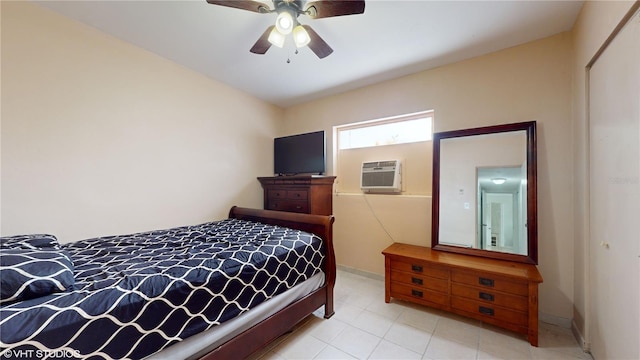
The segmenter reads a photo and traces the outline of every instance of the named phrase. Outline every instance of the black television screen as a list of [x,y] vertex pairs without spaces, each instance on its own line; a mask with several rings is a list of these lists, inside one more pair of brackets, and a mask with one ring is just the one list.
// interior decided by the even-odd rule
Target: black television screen
[[276,138],[274,140],[274,173],[280,175],[311,174],[323,174],[325,171],[325,132],[322,131],[308,133]]

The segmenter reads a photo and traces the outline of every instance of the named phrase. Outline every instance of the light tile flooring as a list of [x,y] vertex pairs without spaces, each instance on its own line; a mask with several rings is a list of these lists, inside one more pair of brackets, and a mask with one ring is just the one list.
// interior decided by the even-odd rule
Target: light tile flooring
[[283,336],[252,357],[253,360],[310,359],[512,359],[592,359],[579,348],[570,330],[542,323],[539,332],[539,347],[531,347],[524,336],[441,311],[394,300],[388,304],[384,302],[384,282],[339,269],[335,290],[336,314],[330,319],[322,319],[322,308],[305,320],[290,333]]

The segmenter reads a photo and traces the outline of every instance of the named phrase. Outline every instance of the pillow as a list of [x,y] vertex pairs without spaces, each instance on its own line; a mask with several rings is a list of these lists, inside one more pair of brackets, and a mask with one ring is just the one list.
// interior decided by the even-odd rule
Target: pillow
[[30,235],[19,235],[0,237],[0,249],[46,249],[48,248],[59,249],[60,245],[57,239],[54,235],[46,234],[32,234]]
[[74,284],[73,264],[70,255],[66,250],[46,249],[33,250],[29,249],[0,249],[0,304],[35,298],[47,295],[72,289]]

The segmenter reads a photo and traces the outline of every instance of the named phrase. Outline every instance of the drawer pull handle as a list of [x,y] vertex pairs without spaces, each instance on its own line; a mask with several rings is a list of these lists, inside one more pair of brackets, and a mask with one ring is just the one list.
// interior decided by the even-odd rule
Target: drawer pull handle
[[423,279],[418,278],[414,277],[412,277],[411,280],[412,283],[415,284],[419,285],[423,285]]
[[494,295],[492,294],[481,292],[479,294],[479,298],[485,300],[490,301],[494,301]]
[[481,306],[479,308],[479,312],[482,314],[492,316],[494,316],[494,309]]
[[412,296],[413,296],[421,298],[423,297],[423,292],[421,291],[415,290],[413,288],[411,292]]
[[492,279],[483,278],[479,278],[479,284],[485,286],[493,287],[494,285],[494,280]]
[[416,265],[412,264],[411,267],[412,271],[417,272],[418,272],[422,273],[423,271],[423,267],[419,265]]

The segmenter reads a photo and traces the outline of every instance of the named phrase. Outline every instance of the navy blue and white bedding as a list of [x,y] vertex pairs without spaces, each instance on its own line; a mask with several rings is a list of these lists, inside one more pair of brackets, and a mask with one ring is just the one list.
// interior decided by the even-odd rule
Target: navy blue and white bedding
[[0,237],[0,249],[44,249],[49,248],[60,249],[60,245],[55,235],[47,234],[32,234],[28,235],[20,235]]
[[0,249],[0,304],[4,304],[43,296],[72,289],[74,284],[73,264],[68,251],[50,248],[42,249],[25,249],[18,248],[14,249]]
[[[130,235],[96,238],[58,246],[69,253],[73,262],[74,283],[71,289],[0,306],[0,357],[5,358],[84,358],[100,359],[143,358],[192,335],[214,327],[291,288],[320,272],[325,257],[320,237],[296,230],[233,219],[222,221]],[[0,250],[3,257],[6,249]]]

